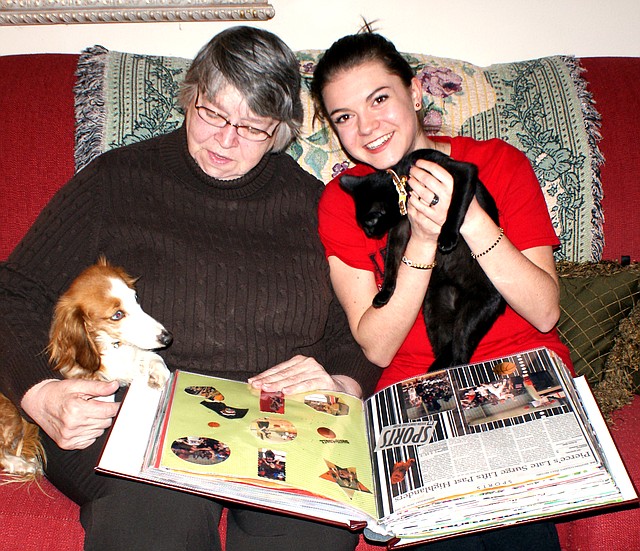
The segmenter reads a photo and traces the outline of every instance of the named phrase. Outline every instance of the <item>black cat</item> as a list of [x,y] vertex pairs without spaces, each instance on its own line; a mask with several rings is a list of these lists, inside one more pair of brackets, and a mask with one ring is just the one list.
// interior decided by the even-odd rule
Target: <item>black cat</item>
[[[474,258],[464,239],[460,239],[460,229],[472,198],[476,196],[481,207],[498,223],[498,211],[494,200],[478,177],[477,166],[456,160],[433,149],[421,149],[410,153],[391,169],[395,174],[408,176],[410,167],[420,158],[435,162],[447,170],[454,179],[452,197],[446,220],[441,229],[436,256],[437,264],[433,271],[423,305],[423,310],[428,336],[435,354],[435,361],[429,369],[436,369],[468,363],[479,342],[505,308],[505,302]],[[410,234],[410,221],[400,212],[399,195],[392,175],[384,169],[362,177],[343,175],[340,179],[341,186],[353,196],[356,209],[356,219],[368,237],[380,238],[388,233],[383,287],[373,300],[373,307],[382,307],[389,301],[395,289],[398,271]]]

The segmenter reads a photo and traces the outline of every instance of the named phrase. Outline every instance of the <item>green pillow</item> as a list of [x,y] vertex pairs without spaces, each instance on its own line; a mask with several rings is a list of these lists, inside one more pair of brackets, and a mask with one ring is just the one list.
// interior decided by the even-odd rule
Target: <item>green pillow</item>
[[[640,300],[640,264],[635,264],[625,267],[613,262],[587,263],[574,263],[562,262],[557,264],[560,277],[560,296],[561,315],[558,325],[559,334],[570,350],[572,360],[577,374],[584,375],[592,385],[596,385],[603,380],[608,357],[614,345],[622,321],[628,318],[633,308]],[[623,370],[634,366],[618,366]]]
[[593,391],[602,412],[606,416],[631,402],[634,394],[640,394],[640,300],[628,316],[619,324],[619,332],[615,339],[615,343],[608,356],[602,380]]

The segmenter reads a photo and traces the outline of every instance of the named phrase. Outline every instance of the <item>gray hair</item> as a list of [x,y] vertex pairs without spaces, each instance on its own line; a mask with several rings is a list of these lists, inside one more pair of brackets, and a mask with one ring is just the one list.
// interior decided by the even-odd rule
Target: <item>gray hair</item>
[[236,26],[225,30],[216,35],[198,53],[187,72],[179,93],[179,103],[185,111],[193,104],[199,92],[203,92],[208,99],[214,99],[219,91],[229,84],[242,94],[252,112],[259,116],[272,118],[280,122],[275,132],[273,151],[283,151],[291,141],[296,138],[303,120],[303,109],[300,97],[301,80],[297,58],[286,44],[274,34],[261,29],[245,26]]

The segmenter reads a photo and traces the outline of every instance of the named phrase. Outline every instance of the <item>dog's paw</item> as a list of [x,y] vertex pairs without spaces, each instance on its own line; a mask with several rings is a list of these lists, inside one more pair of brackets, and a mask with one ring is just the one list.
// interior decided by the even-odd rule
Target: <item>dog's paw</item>
[[160,389],[164,387],[169,377],[170,373],[164,361],[158,356],[150,360],[148,374],[148,385],[152,388]]
[[43,471],[40,460],[36,457],[26,458],[21,456],[9,455],[5,455],[0,461],[0,470],[8,474],[25,480],[29,480],[41,475]]

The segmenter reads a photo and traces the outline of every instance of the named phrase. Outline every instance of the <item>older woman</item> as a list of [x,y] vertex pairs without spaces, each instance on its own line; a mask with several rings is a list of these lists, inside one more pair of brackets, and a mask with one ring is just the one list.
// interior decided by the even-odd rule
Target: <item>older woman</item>
[[[101,254],[141,278],[137,288],[146,310],[174,332],[174,345],[164,354],[168,366],[251,382],[256,387],[289,393],[319,389],[341,390],[357,395],[371,392],[376,375],[351,337],[346,319],[332,293],[327,266],[317,234],[316,206],[323,187],[282,151],[297,134],[302,117],[298,63],[286,45],[268,31],[236,26],[217,35],[199,52],[186,76],[180,97],[185,113],[185,124],[174,132],[104,154],[76,175],[54,198],[5,265],[0,266],[0,389],[41,427],[48,460],[46,470],[52,482],[80,505],[86,549],[220,549],[217,525],[223,507],[217,502],[193,495],[94,474],[93,468],[119,404],[90,399],[115,393],[117,383],[53,379],[43,354],[53,303],[73,278]],[[227,549],[353,549],[356,536],[339,528],[233,506],[229,514]]]

